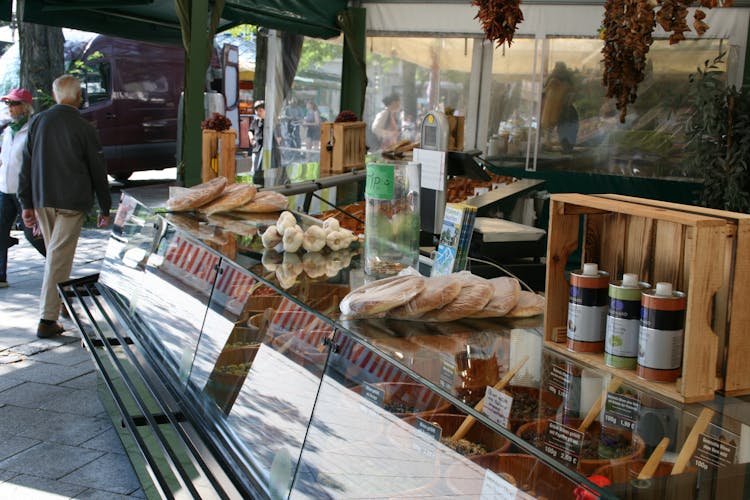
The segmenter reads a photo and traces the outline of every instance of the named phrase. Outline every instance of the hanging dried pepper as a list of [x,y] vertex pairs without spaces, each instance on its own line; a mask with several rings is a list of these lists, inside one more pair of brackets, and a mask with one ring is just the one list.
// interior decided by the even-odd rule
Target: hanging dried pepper
[[521,0],[472,0],[470,5],[479,7],[479,10],[474,19],[479,19],[487,39],[493,41],[499,47],[506,42],[510,46],[515,32],[519,23],[523,22],[523,16],[520,6]]
[[[620,121],[624,123],[627,112],[627,105],[636,101],[638,84],[645,78],[646,56],[653,41],[652,34],[657,22],[668,34],[670,45],[685,39],[684,33],[690,31],[687,21],[688,9],[696,0],[607,0],[602,28],[605,44],[602,50],[604,66],[603,83],[607,90],[607,97],[616,98],[616,106],[620,111]],[[703,21],[707,15],[698,8],[694,15],[693,27],[699,36],[703,35],[710,26]],[[719,5],[730,6],[733,0],[698,0],[699,7],[710,9]]]

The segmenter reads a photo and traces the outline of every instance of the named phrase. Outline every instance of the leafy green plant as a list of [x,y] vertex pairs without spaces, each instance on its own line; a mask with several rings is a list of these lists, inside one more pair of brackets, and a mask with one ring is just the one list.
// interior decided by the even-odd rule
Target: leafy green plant
[[689,101],[693,113],[687,125],[689,170],[703,180],[703,189],[698,200],[701,205],[713,208],[750,213],[750,174],[747,169],[750,158],[750,91],[746,88],[738,91],[734,86],[727,86],[725,82],[725,72],[720,69],[725,53],[712,60],[706,60],[702,68],[698,68],[698,73],[690,76]]

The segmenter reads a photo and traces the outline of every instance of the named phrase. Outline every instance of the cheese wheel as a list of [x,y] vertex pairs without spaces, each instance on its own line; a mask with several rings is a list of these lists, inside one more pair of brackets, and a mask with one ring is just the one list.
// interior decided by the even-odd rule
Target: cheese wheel
[[167,210],[175,212],[193,210],[206,204],[220,196],[227,184],[227,179],[224,177],[218,177],[206,182],[195,186],[186,190],[167,200],[166,205]]

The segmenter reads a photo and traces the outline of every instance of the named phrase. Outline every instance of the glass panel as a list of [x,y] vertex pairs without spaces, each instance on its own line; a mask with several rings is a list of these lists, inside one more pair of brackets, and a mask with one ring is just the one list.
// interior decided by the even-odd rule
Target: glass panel
[[175,230],[174,226],[167,224],[154,246],[154,250],[145,262],[145,273],[139,285],[137,298],[131,306],[131,316],[145,319],[140,326],[144,331],[142,342],[150,344],[150,353],[161,358],[165,366],[184,381],[190,367],[206,312],[206,307],[216,276],[216,269],[221,257],[186,234]]
[[[474,38],[440,38],[418,37],[405,38],[385,37],[371,37],[367,40],[369,51],[367,59],[368,83],[364,119],[368,124],[367,144],[374,151],[379,151],[391,143],[406,139],[413,141],[419,138],[422,119],[428,111],[442,110],[456,116],[467,116],[469,86]],[[384,129],[393,128],[397,134],[390,134],[386,140],[386,133],[373,132],[372,126],[379,114],[384,117],[386,108],[384,99],[395,93],[400,99],[400,107],[392,106],[390,110],[396,125],[390,126],[390,119],[381,118],[381,122],[389,124]]]
[[[543,40],[516,39],[511,49],[495,49],[493,56],[493,78],[488,136],[496,136],[498,146],[495,152],[502,166],[525,166],[527,160],[539,170],[552,169],[659,178],[687,178],[692,174],[687,171],[685,124],[690,116],[688,97],[690,77],[705,60],[711,60],[728,49],[727,65],[720,68],[732,70],[736,64],[735,53],[724,39],[692,39],[670,46],[668,40],[655,40],[648,54],[649,64],[643,81],[639,84],[637,100],[628,106],[624,124],[620,120],[620,111],[615,108],[615,100],[605,97],[606,90],[602,83],[601,40],[593,38],[551,38]],[[542,77],[535,73],[535,68],[543,70]]]
[[[572,498],[576,485],[566,477],[541,463],[536,457],[512,451],[510,440],[483,422],[475,422],[460,441],[453,436],[466,420],[466,415],[438,393],[352,337],[341,335],[336,337],[339,350],[334,356],[324,377],[291,498],[403,498],[459,496],[493,498],[513,498],[514,491],[519,490],[519,498],[528,498],[526,494],[551,498]],[[409,356],[420,348],[403,339],[399,351]],[[441,371],[439,358],[434,370]]]

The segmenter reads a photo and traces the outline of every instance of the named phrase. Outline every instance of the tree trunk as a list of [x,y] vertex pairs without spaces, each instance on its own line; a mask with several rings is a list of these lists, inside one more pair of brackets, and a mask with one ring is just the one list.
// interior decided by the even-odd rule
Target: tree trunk
[[61,28],[27,23],[19,22],[20,72],[20,82],[22,87],[31,91],[34,96],[36,110],[43,109],[51,104],[52,82],[64,72],[64,39]]

